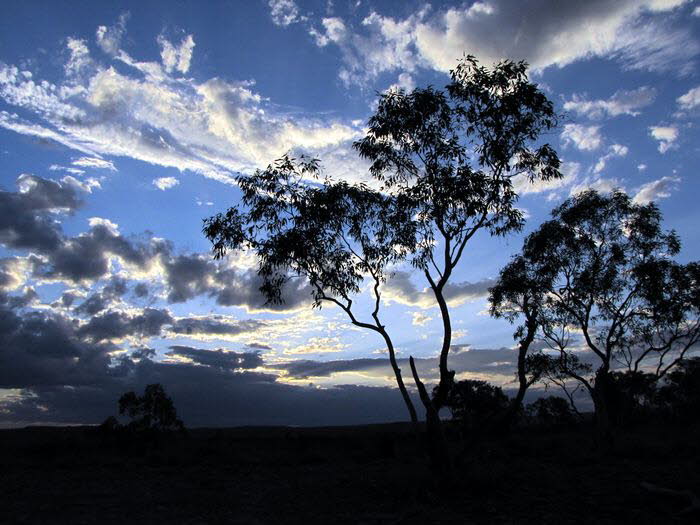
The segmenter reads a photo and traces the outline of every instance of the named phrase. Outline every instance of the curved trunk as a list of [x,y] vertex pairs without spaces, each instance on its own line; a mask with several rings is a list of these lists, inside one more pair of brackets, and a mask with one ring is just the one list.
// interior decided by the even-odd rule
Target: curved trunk
[[448,369],[447,361],[449,352],[451,345],[451,337],[452,331],[449,310],[441,289],[433,287],[434,294],[439,306],[443,323],[443,342],[440,354],[439,361],[440,380],[438,386],[433,402],[438,410],[444,406],[454,378],[454,372]]
[[501,430],[506,432],[509,431],[519,410],[521,409],[524,397],[527,390],[531,384],[528,380],[525,367],[527,354],[529,348],[535,337],[537,329],[537,323],[533,321],[528,321],[526,336],[520,340],[517,365],[517,372],[519,387],[515,397],[511,402],[501,424]]
[[418,432],[418,419],[416,410],[404,384],[401,372],[396,359],[394,346],[389,336],[385,330],[381,330],[381,334],[384,338],[388,350],[390,363],[395,375],[396,381],[407,408],[409,412],[414,431]]

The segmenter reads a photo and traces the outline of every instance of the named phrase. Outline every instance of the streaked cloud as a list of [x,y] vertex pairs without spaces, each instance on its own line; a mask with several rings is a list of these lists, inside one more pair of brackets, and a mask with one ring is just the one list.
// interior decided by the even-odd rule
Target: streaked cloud
[[573,112],[591,119],[600,119],[606,117],[612,117],[623,115],[638,116],[640,113],[640,109],[650,105],[654,100],[656,96],[656,90],[652,87],[645,86],[632,90],[622,90],[618,91],[608,99],[602,99],[590,100],[584,95],[574,94],[571,100],[564,101],[564,110]]

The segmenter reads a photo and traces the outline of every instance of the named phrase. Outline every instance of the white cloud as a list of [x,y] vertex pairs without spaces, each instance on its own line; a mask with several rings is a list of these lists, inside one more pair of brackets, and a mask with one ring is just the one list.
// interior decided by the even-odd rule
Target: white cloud
[[431,10],[425,7],[403,19],[388,17],[372,12],[358,28],[350,27],[340,18],[327,18],[322,21],[323,28],[312,27],[308,31],[320,47],[333,43],[339,46],[344,57],[340,77],[347,84],[363,84],[385,71],[401,70],[411,72],[418,66],[448,72],[465,52],[477,56],[483,64],[489,65],[504,59],[527,60],[536,71],[551,67],[562,67],[577,61],[597,57],[619,59],[626,68],[687,74],[693,69],[695,57],[700,53],[700,45],[689,28],[671,24],[666,13],[684,4],[687,0],[593,0],[586,2],[543,2],[539,0],[490,0],[444,9]]
[[[125,156],[160,166],[193,171],[224,182],[233,182],[233,173],[248,172],[264,167],[295,146],[310,154],[324,153],[323,159],[335,157],[354,160],[358,157],[350,148],[351,142],[361,136],[361,123],[345,123],[332,119],[309,116],[287,116],[253,90],[251,82],[229,82],[215,78],[201,82],[169,75],[157,62],[137,62],[121,50],[116,58],[128,67],[118,69],[96,65],[87,74],[53,83],[37,79],[28,71],[0,63],[0,100],[22,110],[30,120],[6,111],[0,111],[0,126],[24,134],[55,141],[80,152],[86,157]],[[363,170],[344,173],[355,181],[367,172]],[[343,168],[343,164],[330,162],[325,167]]]
[[270,9],[270,14],[274,24],[280,26],[287,26],[298,21],[299,21],[299,9],[296,3],[292,0],[269,0],[268,4]]
[[592,119],[599,119],[607,116],[614,117],[620,115],[629,115],[636,116],[640,114],[639,109],[652,103],[656,95],[656,90],[651,87],[644,86],[637,89],[627,91],[625,90],[617,91],[613,96],[606,100],[601,99],[593,100],[589,100],[583,95],[574,94],[571,100],[564,102],[564,110],[571,111]]
[[639,163],[641,164],[638,164],[637,168],[641,173],[641,171],[645,171],[647,169],[647,165],[643,163]]
[[86,168],[105,169],[112,171],[117,171],[117,170],[113,163],[109,161],[96,157],[90,157],[84,156],[72,161],[73,166],[78,166]]
[[187,35],[181,42],[179,46],[175,46],[162,35],[158,35],[157,41],[161,47],[161,57],[164,68],[169,74],[175,70],[183,74],[188,73],[195,43],[192,35]]
[[299,354],[333,353],[342,351],[350,345],[341,343],[338,337],[310,337],[306,343],[284,350],[284,354],[292,355]]
[[677,190],[677,187],[681,180],[680,177],[672,176],[666,176],[659,179],[642,185],[637,191],[633,199],[634,202],[640,204],[646,204],[664,198],[670,197],[672,191]]
[[572,143],[578,149],[584,151],[592,151],[598,149],[602,143],[602,139],[599,126],[588,126],[577,124],[565,124],[561,136],[562,142],[565,147]]
[[159,189],[163,191],[174,187],[179,184],[179,180],[174,177],[162,177],[153,180],[153,185]]
[[570,190],[570,195],[574,195],[586,190],[592,189],[602,193],[608,193],[619,188],[624,191],[624,186],[621,180],[614,178],[588,177],[573,186]]
[[111,56],[115,56],[119,51],[121,45],[121,41],[126,31],[126,24],[130,16],[131,15],[127,12],[121,14],[117,22],[114,26],[98,26],[96,33],[96,40],[99,47],[106,53]]
[[684,110],[688,110],[693,109],[700,105],[700,86],[688,90],[688,92],[681,96],[677,98],[677,102],[680,107]]
[[606,165],[609,160],[616,157],[625,157],[629,151],[627,147],[623,145],[618,144],[614,144],[609,147],[608,153],[600,158],[599,159],[594,167],[593,172],[596,174],[602,172]]
[[79,74],[86,68],[92,64],[92,60],[87,46],[85,40],[68,37],[66,44],[70,54],[69,58],[64,67],[65,72],[69,76],[74,76]]
[[434,318],[420,311],[418,312],[412,312],[412,325],[417,326],[424,326]]
[[394,71],[411,72],[415,70],[421,60],[415,50],[415,27],[428,14],[429,8],[425,7],[404,20],[397,20],[372,12],[362,20],[360,31],[354,31],[346,26],[345,22],[337,17],[324,18],[322,22],[323,30],[312,28],[309,31],[318,46],[322,47],[332,43],[340,48],[343,58],[343,65],[339,73],[340,79],[347,85],[355,84],[362,85],[384,72]]
[[421,55],[435,69],[448,71],[465,51],[480,57],[483,63],[489,64],[504,58],[527,60],[536,70],[554,66],[563,67],[578,60],[594,57],[619,57],[628,67],[664,71],[688,71],[692,60],[700,51],[700,47],[688,29],[668,28],[655,14],[671,10],[683,4],[684,0],[661,2],[653,0],[600,0],[585,2],[556,2],[491,0],[488,9],[477,12],[472,8],[451,8],[416,26],[416,45]]
[[659,142],[658,151],[663,154],[667,152],[668,150],[676,147],[675,141],[678,139],[678,129],[673,126],[651,126],[649,129],[650,135]]

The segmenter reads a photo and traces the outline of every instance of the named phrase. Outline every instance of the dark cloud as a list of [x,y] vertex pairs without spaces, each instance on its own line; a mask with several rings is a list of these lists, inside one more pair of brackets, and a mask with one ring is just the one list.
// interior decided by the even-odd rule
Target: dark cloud
[[31,395],[4,405],[0,420],[10,422],[98,423],[117,411],[117,399],[127,390],[142,391],[149,383],[161,383],[173,400],[179,415],[188,426],[286,425],[306,425],[310,426],[377,423],[391,421],[405,421],[407,417],[405,406],[397,390],[390,388],[378,388],[349,385],[325,389],[287,385],[275,381],[275,376],[253,372],[233,372],[221,368],[188,364],[169,364],[157,363],[146,359],[123,367],[126,375],[103,376],[100,385],[84,385],[68,388],[57,384],[32,388]]
[[135,285],[133,290],[134,294],[137,298],[142,298],[148,296],[149,292],[148,286],[144,283],[139,283]]
[[174,345],[169,347],[172,350],[165,355],[176,357],[183,357],[189,359],[198,364],[228,370],[253,369],[263,365],[263,360],[259,352],[235,352],[222,349],[210,350],[195,348],[187,346]]
[[104,314],[92,317],[87,323],[79,328],[78,332],[80,336],[95,342],[114,339],[120,339],[127,336],[133,336],[150,337],[159,336],[164,325],[172,324],[173,320],[168,310],[145,308],[141,313],[134,315],[119,311],[110,311]]
[[169,258],[164,263],[166,274],[167,298],[170,303],[180,303],[201,295],[212,297],[219,305],[243,307],[249,310],[261,310],[288,311],[310,302],[310,288],[302,279],[293,279],[285,284],[282,291],[283,304],[266,304],[266,299],[260,292],[262,280],[254,269],[242,270],[223,267],[223,263],[215,263],[209,255],[197,254],[184,254]]
[[252,319],[236,321],[226,321],[217,316],[204,318],[184,318],[173,321],[170,331],[177,334],[198,335],[236,335],[241,333],[252,332],[266,325],[264,321]]
[[74,311],[79,314],[84,314],[89,316],[93,316],[109,307],[111,302],[110,300],[106,298],[101,293],[97,293],[90,296],[82,303],[75,308]]
[[145,242],[139,242],[128,239],[116,232],[106,224],[100,223],[94,223],[89,231],[72,238],[66,239],[54,250],[47,254],[47,259],[35,268],[34,275],[43,278],[68,280],[76,283],[98,279],[109,273],[109,256],[118,256],[127,263],[143,269],[157,256],[168,252],[169,244],[152,239]]
[[256,342],[252,342],[254,343],[249,343],[244,346],[247,348],[262,350],[273,350],[271,349],[273,348],[268,345]]
[[58,182],[23,173],[17,180],[19,192],[0,191],[0,243],[10,248],[33,249],[42,252],[52,251],[60,245],[62,238],[60,228],[54,220],[53,212],[58,211],[72,212],[81,205],[75,186],[70,184]]

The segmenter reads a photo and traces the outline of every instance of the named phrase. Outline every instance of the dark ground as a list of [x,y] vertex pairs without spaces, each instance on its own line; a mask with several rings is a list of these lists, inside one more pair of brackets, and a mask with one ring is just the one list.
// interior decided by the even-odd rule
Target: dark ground
[[588,427],[557,431],[541,429],[517,430],[508,439],[486,440],[458,459],[457,480],[449,493],[442,495],[433,484],[425,460],[415,454],[416,446],[409,429],[402,424],[362,427],[306,429],[280,428],[194,429],[185,436],[169,436],[154,442],[144,439],[116,439],[100,435],[96,428],[32,428],[0,431],[0,523],[111,524],[173,523],[177,525],[219,523],[242,524],[287,523],[425,524],[434,523],[630,523],[641,524],[700,523],[700,515],[678,515],[688,502],[678,497],[653,495],[639,485],[645,481],[664,487],[700,493],[700,430],[661,425],[619,433],[617,451],[605,459],[594,451]]

